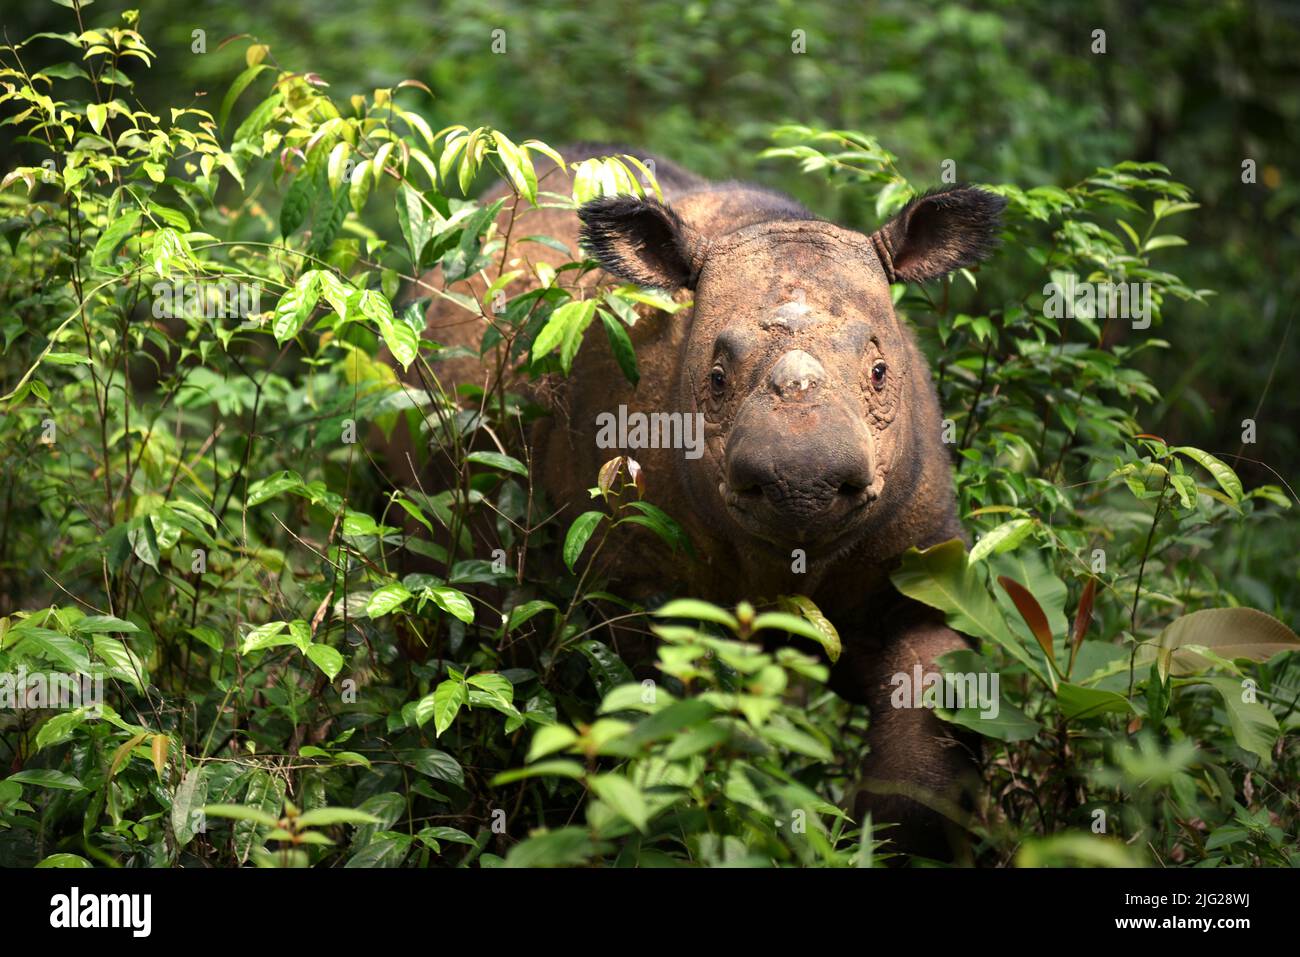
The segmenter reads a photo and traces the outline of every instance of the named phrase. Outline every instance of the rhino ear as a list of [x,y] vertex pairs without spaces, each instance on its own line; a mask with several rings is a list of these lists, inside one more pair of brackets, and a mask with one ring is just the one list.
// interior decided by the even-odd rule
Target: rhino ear
[[671,208],[654,200],[623,196],[599,198],[584,204],[579,211],[582,223],[581,242],[609,273],[628,282],[672,290],[694,287],[703,263],[703,243]]
[[870,237],[891,282],[919,282],[938,277],[956,269],[973,265],[989,256],[997,244],[1002,212],[1006,205],[1005,198],[986,191],[963,186],[956,186],[923,195],[915,199]]

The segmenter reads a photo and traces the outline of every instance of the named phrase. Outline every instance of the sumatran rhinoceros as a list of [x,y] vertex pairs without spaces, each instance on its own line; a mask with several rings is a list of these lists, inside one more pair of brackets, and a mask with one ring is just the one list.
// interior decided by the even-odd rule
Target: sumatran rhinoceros
[[[974,747],[926,708],[891,707],[892,676],[932,670],[935,657],[969,645],[935,612],[901,596],[888,577],[903,552],[961,536],[941,414],[927,362],[893,309],[890,284],[930,280],[982,260],[995,245],[1003,199],[985,191],[957,186],[922,195],[869,236],[820,219],[788,197],[748,184],[710,182],[652,156],[664,200],[618,197],[590,201],[578,211],[520,206],[510,234],[553,236],[575,253],[579,244],[604,267],[581,280],[588,288],[612,278],[670,291],[691,306],[671,315],[655,310],[629,329],[641,372],[638,386],[628,384],[597,321],[589,328],[569,377],[537,391],[552,411],[529,434],[535,480],[567,520],[592,507],[589,492],[602,463],[625,451],[642,465],[646,497],[685,527],[697,559],[667,553],[648,532],[624,547],[607,545],[605,571],[625,593],[644,596],[676,593],[726,603],[795,594],[808,595],[838,628],[844,652],[832,669],[832,689],[870,709],[869,745],[853,810],[899,826],[884,833],[902,850],[946,856],[951,831],[938,809],[953,807],[960,784],[974,776]],[[680,448],[610,449],[611,421],[639,413],[680,413],[686,426]],[[427,315],[428,335],[444,345],[479,345],[486,323],[435,297]],[[492,386],[494,362],[458,359],[437,368],[440,379]],[[549,245],[516,242],[506,248],[507,269],[569,259]],[[567,193],[567,172],[548,167],[541,188]],[[568,161],[632,150],[590,147],[563,151]],[[421,279],[425,296],[442,283],[436,270]],[[481,280],[455,287],[482,296]],[[498,226],[505,237],[511,209],[508,201]],[[488,199],[510,195],[500,187]]]

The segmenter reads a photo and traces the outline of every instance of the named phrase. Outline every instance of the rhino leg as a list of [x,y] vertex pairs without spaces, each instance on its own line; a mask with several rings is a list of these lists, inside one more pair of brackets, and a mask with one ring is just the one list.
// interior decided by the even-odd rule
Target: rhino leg
[[852,812],[859,822],[869,813],[874,824],[893,824],[880,834],[892,843],[885,849],[951,861],[965,842],[961,823],[978,780],[979,740],[937,717],[929,707],[914,707],[909,693],[902,708],[895,705],[902,697],[895,675],[907,675],[909,691],[918,664],[923,675],[939,671],[934,659],[948,652],[969,647],[969,641],[940,622],[925,618],[907,622],[874,649],[845,655],[832,683],[845,698],[869,705],[868,749],[852,799]]

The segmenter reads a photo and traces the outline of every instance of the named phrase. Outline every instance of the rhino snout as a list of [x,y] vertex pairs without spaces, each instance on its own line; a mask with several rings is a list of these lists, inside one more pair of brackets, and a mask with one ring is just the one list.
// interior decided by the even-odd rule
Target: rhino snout
[[[729,440],[726,461],[727,504],[740,513],[744,522],[765,538],[800,541],[831,537],[844,531],[844,521],[875,498],[873,487],[876,472],[874,447],[870,430],[848,410],[834,404],[800,409],[796,418],[782,414],[786,403],[778,401],[776,409],[738,423]],[[778,382],[801,395],[816,386],[800,389],[804,369],[795,369],[792,361],[789,371],[800,378],[772,375],[774,392]]]

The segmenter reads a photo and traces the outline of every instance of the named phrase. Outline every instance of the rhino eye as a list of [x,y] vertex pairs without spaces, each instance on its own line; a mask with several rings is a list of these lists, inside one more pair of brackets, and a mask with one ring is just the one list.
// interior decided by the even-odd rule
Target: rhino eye
[[881,390],[885,383],[887,368],[887,364],[883,361],[878,361],[872,366],[871,373],[871,380],[873,387],[877,390]]
[[715,393],[720,394],[725,390],[726,384],[726,376],[725,371],[720,364],[713,367],[710,374],[710,383],[711,387]]

